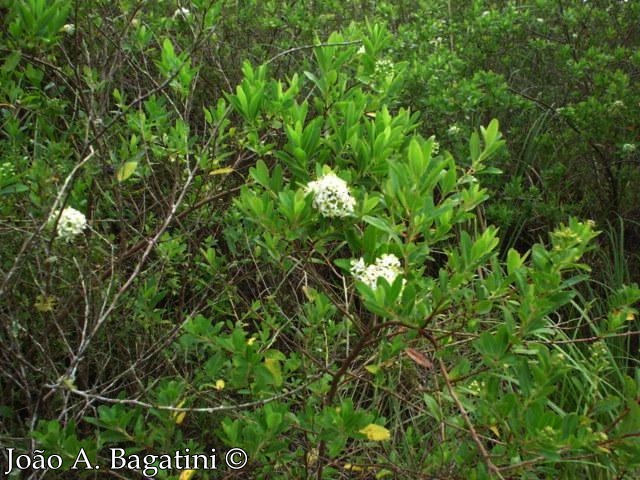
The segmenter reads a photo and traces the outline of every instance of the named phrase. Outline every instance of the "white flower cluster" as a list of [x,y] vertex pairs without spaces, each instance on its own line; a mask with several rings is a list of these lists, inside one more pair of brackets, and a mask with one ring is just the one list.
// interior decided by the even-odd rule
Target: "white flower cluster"
[[454,124],[455,125],[451,125],[447,131],[448,135],[455,136],[453,135],[457,135],[461,131],[460,127]]
[[634,153],[636,150],[636,145],[634,144],[626,143],[622,145],[622,151],[623,153],[628,155]]
[[394,64],[391,60],[383,58],[384,59],[378,59],[375,63],[375,75],[383,77],[389,76],[394,74],[394,68],[395,68]]
[[1,164],[0,165],[0,178],[9,178],[15,175],[16,170],[14,164],[11,162],[5,162]]
[[66,34],[69,35],[73,35],[75,32],[76,28],[74,24],[65,24],[62,28],[61,30]]
[[53,213],[49,219],[50,223],[54,222],[56,218],[60,215],[57,225],[57,235],[65,241],[70,242],[74,236],[80,234],[87,225],[87,223],[85,215],[72,207],[67,207],[60,213],[58,209]]
[[401,265],[399,260],[394,254],[385,254],[375,260],[375,264],[366,265],[362,258],[351,262],[351,273],[356,279],[366,284],[371,288],[375,290],[377,286],[377,279],[382,276],[390,285],[394,282],[397,276],[401,274]]
[[314,193],[313,205],[324,217],[345,217],[353,214],[356,202],[354,197],[351,196],[347,183],[342,179],[331,172],[321,177],[317,180],[308,183],[305,190],[306,193]]
[[178,17],[186,18],[190,17],[191,13],[190,10],[184,7],[179,7],[181,8],[176,9],[172,17],[174,20]]

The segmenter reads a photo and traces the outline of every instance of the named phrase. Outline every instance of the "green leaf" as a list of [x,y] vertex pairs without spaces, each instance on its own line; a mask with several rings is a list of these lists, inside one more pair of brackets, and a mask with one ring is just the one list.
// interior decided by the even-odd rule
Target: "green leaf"
[[499,138],[499,134],[498,130],[499,126],[499,123],[497,119],[492,119],[490,123],[487,128],[480,127],[485,145],[485,149],[486,148],[494,144],[495,141]]
[[165,38],[163,42],[162,51],[162,63],[169,71],[174,64],[176,60],[175,50],[170,40]]
[[0,196],[10,195],[12,194],[21,193],[29,190],[28,186],[24,184],[20,183],[13,183],[15,184],[8,185],[0,189]]
[[420,166],[424,165],[425,158],[420,145],[416,139],[413,137],[409,145],[408,158],[412,165],[416,166]]
[[480,156],[481,151],[480,146],[480,140],[477,132],[474,132],[471,137],[469,142],[470,152],[472,163],[477,161]]
[[1,68],[2,73],[8,73],[12,71],[16,68],[19,63],[21,59],[21,52],[18,50],[11,53],[6,59],[4,63]]
[[425,393],[423,396],[423,400],[428,409],[430,414],[434,417],[436,421],[440,421],[443,416],[442,411],[440,407],[435,398],[431,395]]
[[397,233],[394,228],[387,220],[377,217],[365,215],[363,218],[364,221],[369,224],[380,230],[385,232],[392,236],[398,243],[401,243]]
[[497,361],[503,358],[507,351],[509,344],[509,334],[507,329],[504,325],[499,328],[495,334],[488,331],[483,333],[473,344],[476,349],[485,357],[485,360],[490,360]]
[[522,267],[524,262],[524,258],[520,256],[519,252],[511,248],[508,252],[507,257],[507,270],[509,275],[511,275]]

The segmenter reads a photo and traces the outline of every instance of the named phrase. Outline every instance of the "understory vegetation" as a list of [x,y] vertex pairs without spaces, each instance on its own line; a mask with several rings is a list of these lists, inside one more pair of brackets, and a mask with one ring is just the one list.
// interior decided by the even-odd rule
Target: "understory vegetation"
[[[9,479],[235,479],[634,479],[640,477],[640,189],[640,2],[611,0],[551,0],[288,1],[0,0],[0,467]],[[175,462],[175,452],[205,455],[217,461],[201,466]],[[114,451],[126,460],[115,465]]]

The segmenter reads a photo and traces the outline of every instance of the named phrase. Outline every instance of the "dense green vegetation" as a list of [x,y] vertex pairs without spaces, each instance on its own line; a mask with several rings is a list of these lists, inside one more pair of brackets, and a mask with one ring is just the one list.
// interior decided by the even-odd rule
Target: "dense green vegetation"
[[[640,2],[578,0],[313,2],[0,0],[0,423],[0,467],[11,478],[54,478],[457,479],[632,479],[640,477],[640,253],[640,82]],[[176,463],[174,453],[214,456],[216,469]],[[37,463],[41,451],[64,462],[47,470]],[[114,451],[128,462],[114,464]]]

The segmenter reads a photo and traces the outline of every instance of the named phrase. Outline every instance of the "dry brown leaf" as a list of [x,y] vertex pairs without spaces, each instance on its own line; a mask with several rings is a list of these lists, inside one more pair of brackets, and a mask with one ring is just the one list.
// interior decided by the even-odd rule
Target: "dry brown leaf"
[[425,355],[418,351],[412,348],[405,348],[405,352],[409,358],[411,358],[414,362],[423,367],[429,369],[433,368],[433,364]]

